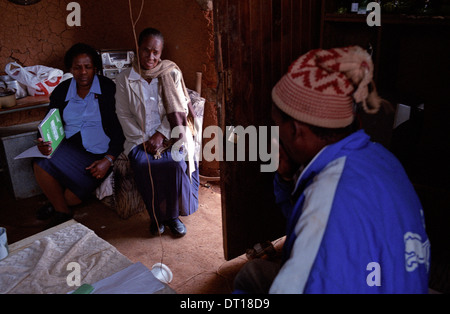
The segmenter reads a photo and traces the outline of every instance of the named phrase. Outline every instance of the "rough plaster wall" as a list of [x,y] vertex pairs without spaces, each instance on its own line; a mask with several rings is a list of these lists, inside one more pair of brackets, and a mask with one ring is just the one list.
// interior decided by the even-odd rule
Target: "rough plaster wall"
[[[81,26],[69,27],[65,21],[69,12],[66,7],[70,0],[45,0],[30,6],[21,6],[2,0],[0,4],[0,72],[3,72],[5,65],[9,62],[15,60],[26,66],[39,64],[64,69],[63,60],[65,51],[76,42],[84,42],[92,45],[98,49],[134,49],[135,47],[129,12],[128,1],[92,0],[77,0],[81,7]],[[195,89],[196,72],[203,72],[202,94],[207,100],[205,108],[204,127],[217,124],[216,96],[217,78],[214,56],[214,29],[212,15],[212,0],[173,0],[167,1],[145,0],[143,12],[136,26],[137,35],[144,28],[150,26],[160,29],[165,37],[165,49],[162,57],[176,62],[183,72],[187,86]],[[209,175],[218,169],[218,163],[203,163],[202,167]],[[141,1],[132,1],[134,17],[138,14]]]
[[2,71],[8,62],[15,59],[26,65],[33,65],[38,62],[41,64],[60,64],[58,61],[64,53],[65,48],[65,44],[70,44],[72,35],[65,22],[66,18],[65,6],[62,2],[56,1],[50,2],[44,1],[40,3],[29,7],[16,5],[3,0],[0,4],[0,65]]

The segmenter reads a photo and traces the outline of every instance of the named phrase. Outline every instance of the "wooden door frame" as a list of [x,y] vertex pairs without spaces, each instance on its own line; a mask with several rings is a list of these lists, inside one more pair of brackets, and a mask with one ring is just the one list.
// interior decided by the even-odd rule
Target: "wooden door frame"
[[[224,133],[227,126],[271,126],[271,89],[287,70],[290,64],[302,54],[318,46],[320,29],[320,11],[321,1],[309,0],[215,0],[213,5],[215,26],[216,62],[219,80],[217,103],[219,125]],[[242,254],[258,242],[271,241],[283,236],[285,232],[284,218],[276,207],[273,192],[273,173],[260,173],[260,162],[254,162],[220,161],[224,256],[228,260]]]

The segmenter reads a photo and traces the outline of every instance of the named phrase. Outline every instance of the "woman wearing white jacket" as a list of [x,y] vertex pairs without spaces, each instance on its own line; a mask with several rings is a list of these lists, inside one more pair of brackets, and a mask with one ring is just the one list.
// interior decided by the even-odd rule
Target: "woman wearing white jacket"
[[[130,161],[138,188],[144,200],[151,219],[150,230],[153,235],[163,233],[167,225],[174,236],[179,237],[186,235],[186,227],[178,217],[193,214],[198,209],[198,194],[199,184],[198,161],[194,161],[193,137],[195,133],[193,111],[180,69],[174,62],[160,59],[164,43],[163,35],[157,30],[152,28],[146,28],[139,36],[139,51],[132,68],[121,72],[116,79],[117,90],[116,95],[116,111],[126,139],[124,146],[124,150]],[[182,130],[180,138],[171,138],[175,128]],[[174,144],[183,143],[180,148],[174,149]]]

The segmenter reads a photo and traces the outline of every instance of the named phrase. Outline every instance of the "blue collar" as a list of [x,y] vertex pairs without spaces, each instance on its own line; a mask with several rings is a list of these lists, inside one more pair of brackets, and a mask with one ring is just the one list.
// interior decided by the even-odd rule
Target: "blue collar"
[[303,209],[296,205],[299,201],[305,197],[303,193],[308,186],[312,183],[315,176],[319,173],[332,161],[349,154],[349,152],[358,150],[365,147],[371,143],[370,138],[365,132],[364,130],[359,130],[338,142],[327,146],[322,149],[307,166],[302,172],[291,195],[292,202],[295,204],[288,220],[286,232],[287,238],[283,250],[283,263],[289,258],[296,236],[294,229],[301,214]]
[[324,147],[313,159],[302,172],[299,177],[292,195],[302,191],[297,190],[303,190],[310,180],[312,178],[319,173],[332,161],[346,154],[346,152],[359,149],[366,146],[370,143],[370,137],[366,134],[364,130],[359,130],[338,142]]
[[[69,100],[80,98],[77,94],[76,81],[72,78],[66,97],[65,101],[71,101]],[[90,89],[89,94],[93,93],[98,95],[102,94],[100,85],[99,80],[97,75],[94,75],[94,78]]]

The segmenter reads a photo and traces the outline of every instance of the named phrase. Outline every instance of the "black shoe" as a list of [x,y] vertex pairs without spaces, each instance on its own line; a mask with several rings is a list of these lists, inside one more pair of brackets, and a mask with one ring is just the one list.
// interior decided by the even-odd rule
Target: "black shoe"
[[46,220],[52,217],[55,213],[56,212],[52,204],[48,203],[50,204],[47,204],[38,209],[36,213],[36,218],[39,220]]
[[159,232],[158,230],[158,226],[157,224],[153,219],[150,224],[150,231],[152,235],[156,235],[163,234],[165,230],[164,224],[159,223]]
[[187,230],[185,226],[181,221],[180,219],[176,218],[174,219],[172,219],[166,222],[166,224],[170,229],[173,235],[177,237],[182,237],[186,235],[187,231]]
[[54,227],[58,225],[73,219],[73,215],[55,211],[55,212],[51,218],[51,220],[47,226],[47,229],[50,228]]

